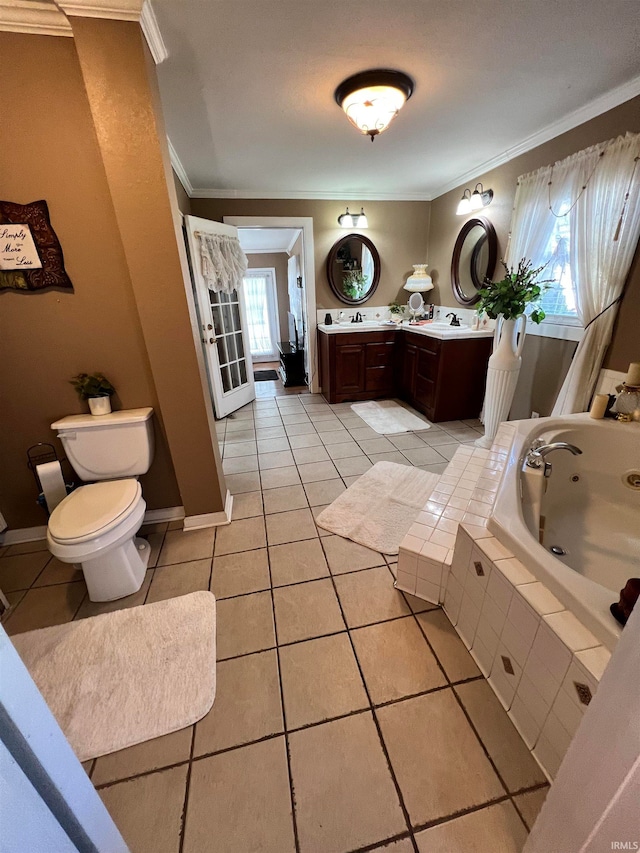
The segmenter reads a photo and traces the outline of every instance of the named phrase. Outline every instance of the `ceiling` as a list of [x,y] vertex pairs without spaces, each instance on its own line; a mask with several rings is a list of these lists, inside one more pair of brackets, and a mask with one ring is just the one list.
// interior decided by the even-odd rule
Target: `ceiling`
[[[640,16],[633,0],[385,0],[152,0],[169,58],[157,67],[167,131],[194,195],[253,198],[430,199],[501,162],[640,93]],[[336,86],[347,76],[373,66],[403,70],[415,80],[415,92],[388,131],[373,142],[356,132],[332,98]]]
[[238,234],[241,247],[246,254],[259,253],[270,253],[289,252],[302,229],[280,228],[253,228],[239,227]]

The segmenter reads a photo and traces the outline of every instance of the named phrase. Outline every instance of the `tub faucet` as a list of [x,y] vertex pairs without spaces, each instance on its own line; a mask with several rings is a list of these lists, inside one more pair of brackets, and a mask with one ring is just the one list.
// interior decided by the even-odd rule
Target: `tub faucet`
[[542,469],[545,477],[550,477],[552,470],[552,464],[546,461],[545,457],[550,453],[557,450],[566,450],[570,452],[574,455],[581,455],[583,451],[574,445],[564,442],[557,442],[549,444],[538,444],[537,441],[528,452],[525,460],[527,466],[536,469]]

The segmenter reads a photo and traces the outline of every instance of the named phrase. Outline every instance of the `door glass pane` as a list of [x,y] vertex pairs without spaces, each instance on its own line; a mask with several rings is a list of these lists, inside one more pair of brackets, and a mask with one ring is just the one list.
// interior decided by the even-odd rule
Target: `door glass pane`
[[223,390],[225,393],[231,390],[231,377],[230,372],[228,366],[221,366],[220,371],[222,380]]
[[234,331],[233,319],[232,317],[231,308],[227,305],[222,305],[222,312],[224,332],[227,333]]
[[223,334],[222,322],[221,309],[218,305],[212,305],[212,316],[214,328],[216,336]]
[[246,362],[243,358],[239,363],[239,368],[240,374],[241,384],[245,384],[248,380],[247,379]]
[[226,338],[226,342],[229,361],[236,361],[238,357],[236,352],[235,341],[235,335],[227,335]]
[[237,362],[230,364],[232,388],[237,388],[241,384],[239,367]]
[[219,337],[216,342],[218,355],[218,359],[221,369],[223,365],[227,364],[229,360],[227,354],[226,346],[224,337]]
[[235,334],[235,347],[236,345],[237,358],[243,358],[245,354],[243,345],[242,334],[241,332]]
[[209,297],[211,305],[215,305],[219,304],[220,300],[219,298],[219,294],[213,291],[209,290]]
[[231,306],[233,322],[233,326],[234,330],[239,330],[241,327],[239,307],[238,303]]

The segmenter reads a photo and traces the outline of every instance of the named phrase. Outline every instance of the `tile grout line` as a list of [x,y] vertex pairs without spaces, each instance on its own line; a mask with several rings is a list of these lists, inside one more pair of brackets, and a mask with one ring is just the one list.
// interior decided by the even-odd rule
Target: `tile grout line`
[[271,586],[270,591],[274,635],[278,672],[278,681],[280,696],[284,734],[287,765],[293,834],[296,853],[300,853],[300,844],[297,820],[295,793],[292,771],[290,747],[283,690],[280,654],[278,640],[278,632],[275,609],[275,604],[270,555],[267,547],[267,561]]
[[[369,705],[368,711],[372,714],[373,720],[390,775],[407,828],[414,853],[419,853],[418,847],[414,837],[410,818],[399,783],[397,779],[383,735],[381,728],[368,686],[365,680],[361,665],[357,655],[355,646],[338,592],[333,575],[331,575],[332,586],[345,624],[350,645]],[[328,559],[325,551],[325,559]]]

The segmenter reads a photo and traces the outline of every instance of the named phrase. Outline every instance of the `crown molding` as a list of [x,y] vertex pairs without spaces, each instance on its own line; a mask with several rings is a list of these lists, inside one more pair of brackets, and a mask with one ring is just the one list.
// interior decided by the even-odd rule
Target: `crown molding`
[[376,201],[432,201],[432,195],[420,192],[389,193],[375,192],[368,192],[354,193],[350,191],[300,191],[286,190],[280,191],[220,189],[200,188],[194,188],[190,194],[192,198],[262,199],[336,200],[352,204],[357,202]]
[[165,44],[153,9],[149,0],[145,0],[143,4],[140,20],[141,27],[156,66],[160,64],[168,58],[169,54]]
[[440,187],[432,196],[434,199],[467,183],[475,181],[484,174],[515,158],[612,109],[640,94],[640,75],[595,99],[560,119],[548,125],[497,156],[481,163]]
[[72,16],[130,21],[140,21],[142,14],[143,0],[56,0],[57,4],[67,16]]
[[191,184],[187,174],[169,137],[167,135],[167,140],[171,164],[174,171],[185,191],[190,198],[193,197],[194,190]]
[[52,2],[39,2],[39,0],[0,0],[0,31],[69,37],[73,36],[71,27],[65,15]]

